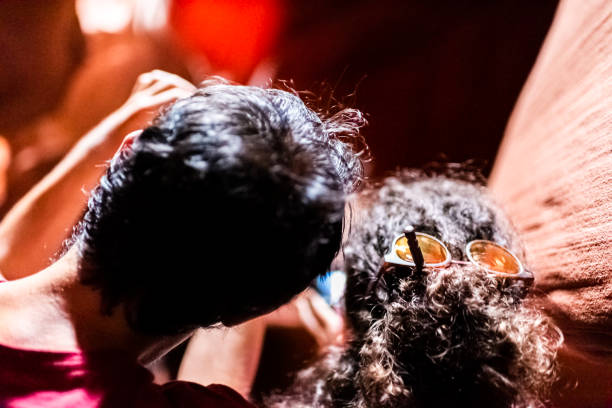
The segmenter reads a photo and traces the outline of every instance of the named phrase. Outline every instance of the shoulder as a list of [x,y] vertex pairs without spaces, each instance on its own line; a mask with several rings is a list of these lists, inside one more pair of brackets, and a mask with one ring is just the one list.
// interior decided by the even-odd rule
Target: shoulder
[[236,391],[224,385],[214,384],[205,387],[199,384],[185,381],[173,381],[163,385],[162,389],[165,396],[173,406],[180,407],[188,407],[192,406],[197,407],[234,408],[255,408],[255,406],[247,401]]

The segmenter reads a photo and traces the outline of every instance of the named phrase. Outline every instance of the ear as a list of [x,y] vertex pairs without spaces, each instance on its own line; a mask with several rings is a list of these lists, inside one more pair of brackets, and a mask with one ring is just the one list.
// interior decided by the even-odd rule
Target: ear
[[132,145],[136,138],[142,133],[142,129],[140,129],[134,131],[130,133],[123,139],[122,143],[118,149],[117,153],[122,151],[122,150],[131,148]]

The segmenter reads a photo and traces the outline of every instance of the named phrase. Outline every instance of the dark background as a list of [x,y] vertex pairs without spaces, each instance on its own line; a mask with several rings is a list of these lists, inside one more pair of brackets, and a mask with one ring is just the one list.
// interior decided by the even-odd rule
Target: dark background
[[280,66],[277,78],[292,78],[297,89],[317,89],[323,81],[333,88],[338,98],[355,92],[355,106],[368,114],[369,125],[364,131],[374,158],[370,168],[373,174],[380,175],[399,167],[416,167],[440,158],[459,163],[472,158],[483,163],[485,175],[489,172],[513,106],[530,71],[552,20],[558,2],[550,0],[504,0],[356,1],[293,1],[289,10],[287,31],[282,38],[277,55]]

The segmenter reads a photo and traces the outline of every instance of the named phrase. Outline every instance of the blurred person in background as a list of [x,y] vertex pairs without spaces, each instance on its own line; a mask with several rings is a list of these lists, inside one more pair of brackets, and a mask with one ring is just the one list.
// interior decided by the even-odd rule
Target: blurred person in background
[[[354,105],[373,115],[367,135],[373,135],[371,143],[374,155],[387,159],[370,166],[378,176],[398,165],[419,166],[443,155],[456,162],[474,158],[485,161],[488,169],[497,149],[510,110],[532,64],[558,1],[533,2],[504,0],[484,6],[477,1],[458,4],[441,1],[426,4],[391,0],[380,2],[369,0],[301,3],[287,0],[227,0],[221,1],[143,0],[54,0],[50,2],[6,0],[0,6],[11,30],[4,33],[2,50],[12,74],[3,76],[10,85],[0,96],[27,100],[18,114],[3,116],[13,121],[10,133],[2,132],[11,147],[11,161],[6,174],[10,185],[2,212],[6,212],[32,185],[48,172],[86,131],[115,109],[126,99],[137,75],[158,67],[198,82],[206,75],[220,74],[242,83],[261,85],[274,78],[293,78],[298,89],[316,89],[325,81],[341,95],[358,90]],[[412,133],[436,143],[418,143],[422,153],[416,157],[401,148]],[[401,126],[393,119],[403,112],[412,112]],[[34,96],[53,87],[44,99]],[[100,83],[115,82],[101,91]],[[45,109],[32,110],[44,101]],[[90,99],[86,110],[81,101]],[[412,98],[393,96],[410,94]],[[34,36],[26,30],[37,30]]]
[[134,13],[131,1],[98,2],[94,5],[83,0],[20,1],[8,0],[0,3],[0,54],[3,62],[0,67],[0,135],[6,142],[6,160],[3,164],[6,193],[0,203],[0,214],[4,215],[19,198],[52,169],[79,139],[96,124],[120,107],[127,98],[138,75],[153,69],[162,69],[189,77],[180,57],[162,35],[152,31],[133,29],[131,23]]

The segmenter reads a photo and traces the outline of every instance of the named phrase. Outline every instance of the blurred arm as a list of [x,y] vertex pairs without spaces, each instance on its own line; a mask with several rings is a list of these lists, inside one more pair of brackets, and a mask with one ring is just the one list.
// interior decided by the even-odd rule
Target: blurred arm
[[199,329],[191,339],[179,368],[178,379],[195,382],[204,385],[215,383],[227,385],[235,390],[248,399],[258,366],[265,332],[265,318],[261,317],[228,329]]
[[111,158],[127,133],[148,124],[161,105],[192,94],[196,90],[193,85],[179,77],[160,71],[154,71],[140,76],[128,101],[82,138],[58,165],[23,197],[9,212],[0,224],[0,270],[6,279],[17,279],[34,273],[48,265],[61,246],[82,214],[87,200],[87,193],[95,186],[106,167],[103,163]]
[[218,329],[198,330],[191,340],[182,361],[178,374],[178,379],[196,382],[205,385],[213,383],[223,384],[231,387],[248,399],[258,368],[266,327],[273,326],[291,328],[303,328],[314,337],[320,348],[343,342],[343,320],[314,290],[307,289],[289,303],[269,314],[228,329]]
[[[612,401],[612,298],[612,182],[612,81],[612,2],[604,0],[581,2],[562,0],[559,5],[556,17],[536,63],[512,115],[490,179],[491,189],[505,206],[525,241],[528,258],[536,274],[536,293],[546,312],[563,331],[565,343],[559,354],[561,381],[551,403],[556,407],[609,406]],[[572,384],[571,388],[563,389],[562,384]]]
[[92,189],[105,169],[104,162],[112,156],[114,146],[106,141],[108,135],[119,128],[117,124],[123,122],[124,112],[116,112],[105,120],[82,139],[53,170],[28,192],[7,214],[0,224],[0,269],[5,278],[10,280],[26,276],[36,272],[49,264],[52,257],[58,252],[62,243],[70,234],[73,226],[78,220],[86,204],[88,191]]

